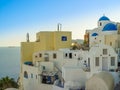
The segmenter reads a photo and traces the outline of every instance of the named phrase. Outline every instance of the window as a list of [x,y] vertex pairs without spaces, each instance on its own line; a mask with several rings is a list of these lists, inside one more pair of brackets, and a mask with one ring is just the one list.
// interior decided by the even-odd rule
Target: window
[[61,39],[63,41],[67,41],[67,36],[62,36]]
[[42,54],[40,52],[39,57],[42,57]]
[[27,71],[24,71],[24,78],[28,78],[28,74]]
[[99,57],[96,57],[95,60],[95,65],[98,66],[99,66]]
[[107,55],[107,49],[103,49],[103,55]]
[[36,78],[37,80],[37,76],[36,74]]
[[72,58],[72,53],[69,53],[69,58]]
[[45,57],[44,59],[45,61],[49,61],[49,57]]
[[47,53],[44,54],[44,59],[45,61],[49,61],[49,54]]
[[112,42],[110,42],[110,46],[112,46]]
[[111,66],[115,66],[115,57],[111,57]]
[[102,23],[100,21],[100,26],[102,26]]
[[67,53],[66,52],[65,57],[67,57]]
[[56,59],[57,57],[56,53],[53,54],[53,59]]
[[45,70],[46,69],[45,66],[42,66],[42,69]]
[[90,58],[88,58],[88,67],[90,67]]
[[33,78],[33,74],[31,74],[31,78]]

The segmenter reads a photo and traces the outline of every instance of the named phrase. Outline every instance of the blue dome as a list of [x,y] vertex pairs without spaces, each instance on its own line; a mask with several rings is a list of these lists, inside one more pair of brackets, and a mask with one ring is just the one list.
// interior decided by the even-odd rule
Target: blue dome
[[92,36],[98,36],[98,34],[97,33],[93,33]]
[[107,21],[105,20],[109,21],[111,20],[107,17],[106,16],[102,16],[99,20],[100,21]]
[[112,23],[109,23],[105,25],[102,31],[116,31],[117,29],[117,25],[116,25]]

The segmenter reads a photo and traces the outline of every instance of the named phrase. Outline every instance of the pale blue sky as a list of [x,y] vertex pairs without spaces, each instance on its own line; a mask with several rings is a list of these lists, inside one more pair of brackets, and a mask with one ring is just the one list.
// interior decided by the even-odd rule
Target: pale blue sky
[[113,21],[120,22],[120,11],[119,13],[120,7],[120,0],[0,0],[0,46],[10,46],[8,45],[16,46],[14,45],[20,46],[20,42],[25,41],[26,39],[26,33],[29,32],[31,41],[35,41],[36,33],[40,31],[55,31],[57,26],[57,23],[61,23],[62,25],[62,30],[65,31],[72,31],[72,38],[75,39],[82,39],[86,29],[92,29],[96,27],[98,19],[104,14],[108,17]]

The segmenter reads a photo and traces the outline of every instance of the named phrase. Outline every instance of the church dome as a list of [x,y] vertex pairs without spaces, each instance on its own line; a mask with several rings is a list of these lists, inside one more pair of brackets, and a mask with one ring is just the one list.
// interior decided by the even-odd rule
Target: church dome
[[102,31],[116,31],[117,30],[117,26],[116,25],[112,23],[109,23],[105,25]]
[[99,20],[100,21],[107,21],[105,20],[109,21],[111,20],[107,17],[106,16],[102,16]]
[[98,36],[98,34],[97,33],[93,33],[92,36]]

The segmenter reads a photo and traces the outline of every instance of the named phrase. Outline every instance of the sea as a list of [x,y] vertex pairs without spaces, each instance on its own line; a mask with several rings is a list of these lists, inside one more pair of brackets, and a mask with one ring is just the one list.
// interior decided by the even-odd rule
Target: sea
[[20,71],[20,47],[0,47],[0,78],[8,76],[11,78],[14,78],[16,81],[18,79]]

